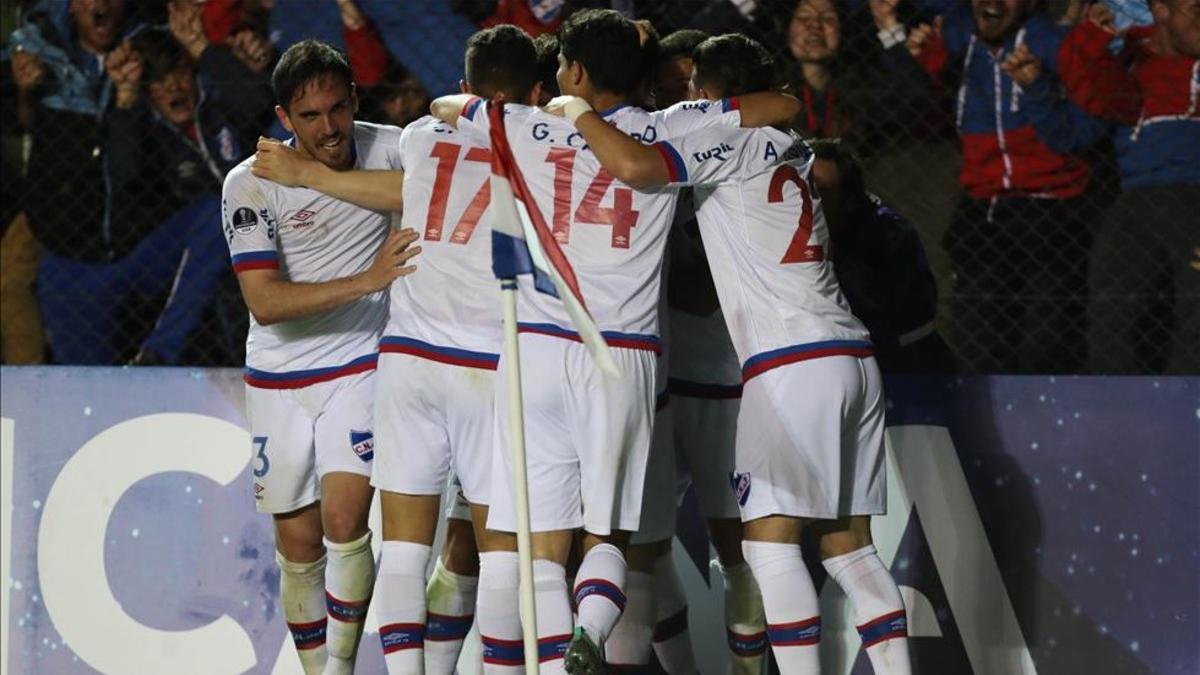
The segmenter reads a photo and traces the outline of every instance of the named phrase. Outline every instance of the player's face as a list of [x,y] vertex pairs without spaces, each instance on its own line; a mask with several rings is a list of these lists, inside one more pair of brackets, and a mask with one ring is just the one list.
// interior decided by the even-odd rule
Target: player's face
[[655,77],[655,94],[656,104],[661,108],[665,108],[688,98],[691,77],[693,69],[693,60],[688,57],[680,57],[661,63],[656,70]]
[[151,105],[160,116],[176,126],[184,126],[193,122],[197,99],[197,87],[192,67],[182,67],[169,73],[159,81],[151,82],[148,88]]
[[559,86],[560,94],[565,95],[580,96],[586,98],[586,94],[583,90],[581,73],[582,65],[578,63],[570,62],[560,52],[558,56],[559,67],[556,75],[556,79]]
[[296,136],[299,151],[335,169],[349,168],[352,160],[353,125],[357,104],[354,88],[336,77],[326,76],[314,78],[297,90],[288,112],[277,109],[284,126]]
[[802,62],[817,62],[829,60],[836,54],[840,43],[840,20],[832,0],[801,0],[796,7],[789,28],[789,48],[794,58]]
[[1028,0],[972,0],[972,11],[978,35],[986,42],[995,44],[1001,42],[1022,24],[1028,8]]

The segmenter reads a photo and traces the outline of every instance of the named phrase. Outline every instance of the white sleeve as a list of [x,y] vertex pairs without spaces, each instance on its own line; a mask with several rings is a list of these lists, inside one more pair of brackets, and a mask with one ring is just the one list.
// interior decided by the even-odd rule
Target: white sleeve
[[377,140],[384,145],[386,162],[389,169],[398,170],[403,170],[403,164],[401,156],[401,146],[404,136],[404,130],[399,127],[388,125],[380,128],[380,138]]
[[464,107],[456,124],[457,130],[463,134],[464,140],[469,144],[491,149],[490,131],[490,123],[488,111],[488,104],[484,99],[477,97],[472,97]]
[[672,185],[714,186],[739,179],[743,174],[747,159],[760,150],[754,140],[757,134],[742,130],[732,130],[717,127],[703,130],[676,139],[661,141],[652,146],[657,150],[666,164]]
[[244,164],[237,167],[228,174],[224,183],[222,199],[222,221],[234,271],[238,273],[256,269],[279,269],[276,220],[265,194],[263,182],[249,174],[248,165]]
[[714,127],[737,128],[741,126],[740,101],[736,96],[715,101],[682,101],[666,109],[653,113],[661,128],[665,139],[678,138],[701,129]]

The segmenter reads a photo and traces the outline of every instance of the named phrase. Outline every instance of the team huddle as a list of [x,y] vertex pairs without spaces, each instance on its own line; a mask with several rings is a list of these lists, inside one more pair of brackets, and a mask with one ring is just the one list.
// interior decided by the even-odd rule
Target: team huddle
[[[599,673],[646,668],[654,655],[666,673],[697,673],[687,630],[687,603],[671,559],[679,474],[689,477],[709,527],[726,591],[726,622],[733,673],[760,673],[768,644],[784,675],[820,673],[818,596],[800,553],[801,532],[816,531],[822,564],[848,597],[874,673],[911,673],[902,595],[871,544],[869,517],[884,512],[883,392],[868,333],[843,299],[828,256],[828,232],[812,177],[813,153],[785,127],[800,103],[772,90],[774,66],[763,47],[739,34],[689,44],[690,95],[676,103],[659,87],[654,112],[643,108],[654,68],[648,31],[611,10],[590,10],[568,17],[558,34],[557,98],[539,77],[539,47],[519,28],[501,24],[467,41],[463,93],[434,100],[430,115],[402,129],[354,121],[356,102],[349,66],[342,53],[316,40],[299,43],[284,53],[273,75],[278,117],[294,138],[284,144],[267,140],[224,181],[223,226],[251,318],[245,376],[258,509],[275,517],[282,608],[306,673],[352,673],[368,605],[374,602],[388,673],[453,673],[472,624],[480,631],[484,673],[515,673],[524,669],[512,456],[507,387],[498,283],[492,274],[491,197],[492,153],[511,153],[529,217],[544,222],[577,276],[579,289],[620,373],[612,376],[593,359],[559,299],[520,282],[517,309],[540,672]],[[382,556],[377,570],[366,518],[375,488],[382,494]],[[443,551],[432,551],[447,483],[453,486]],[[700,283],[666,288],[673,273],[706,279],[720,307]]]

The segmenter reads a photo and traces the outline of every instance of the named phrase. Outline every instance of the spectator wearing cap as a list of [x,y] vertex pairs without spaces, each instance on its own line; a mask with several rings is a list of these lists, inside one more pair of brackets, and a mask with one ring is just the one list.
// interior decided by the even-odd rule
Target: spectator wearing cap
[[949,6],[933,25],[924,24],[908,32],[907,47],[914,61],[936,79],[958,71],[955,117],[961,140],[962,162],[959,180],[965,192],[943,242],[952,264],[955,299],[956,348],[963,366],[971,372],[1073,372],[1082,366],[1086,265],[1090,236],[1090,166],[1079,155],[1104,136],[1105,126],[1063,95],[1062,81],[1078,75],[1069,71],[1079,60],[1066,57],[1077,47],[1069,28],[1057,24],[1032,0],[974,0]]

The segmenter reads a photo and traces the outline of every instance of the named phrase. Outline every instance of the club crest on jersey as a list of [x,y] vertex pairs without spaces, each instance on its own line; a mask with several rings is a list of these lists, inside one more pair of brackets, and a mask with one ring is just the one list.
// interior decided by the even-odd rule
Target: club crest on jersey
[[726,161],[725,153],[735,152],[735,147],[723,142],[718,146],[702,152],[693,153],[693,158],[698,162],[702,162],[714,158],[722,162]]
[[745,506],[749,496],[751,488],[751,473],[742,473],[730,472],[729,477],[730,484],[735,493],[739,506]]
[[240,207],[234,212],[232,220],[232,227],[238,234],[245,235],[252,233],[258,227],[258,218],[253,209],[246,207]]
[[371,431],[350,430],[350,440],[351,446],[356,455],[365,462],[373,460],[373,435]]

